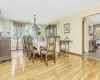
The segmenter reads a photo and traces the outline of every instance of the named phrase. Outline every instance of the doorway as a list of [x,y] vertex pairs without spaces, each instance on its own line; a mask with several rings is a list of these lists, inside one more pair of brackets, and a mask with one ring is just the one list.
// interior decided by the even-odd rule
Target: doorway
[[100,61],[100,14],[96,14],[94,15],[88,16],[83,18],[82,21],[82,52],[84,57],[87,57],[95,59],[99,59]]

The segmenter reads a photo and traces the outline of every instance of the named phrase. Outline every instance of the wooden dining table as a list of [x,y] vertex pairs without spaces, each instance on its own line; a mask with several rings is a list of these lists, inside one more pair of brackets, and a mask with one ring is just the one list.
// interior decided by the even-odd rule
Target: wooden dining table
[[[42,42],[33,42],[34,47],[37,48],[37,51],[40,56],[40,54],[41,48],[40,50],[41,46],[43,48],[44,47],[45,48],[47,43],[46,42],[46,41]],[[56,51],[55,49],[56,53],[60,52],[59,40],[58,42],[57,40],[56,45]]]

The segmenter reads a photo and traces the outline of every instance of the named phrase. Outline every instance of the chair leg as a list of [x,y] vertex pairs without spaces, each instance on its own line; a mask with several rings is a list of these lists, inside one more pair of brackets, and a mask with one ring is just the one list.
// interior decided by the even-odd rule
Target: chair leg
[[54,63],[56,63],[56,56],[54,54]]
[[31,60],[31,53],[32,52],[28,51],[28,59]]
[[26,50],[27,58],[28,56],[28,50]]
[[25,49],[23,47],[23,53],[25,53]]
[[32,59],[33,64],[35,61],[35,55],[36,54],[32,53],[33,56]]
[[40,55],[41,59],[40,62],[42,62],[43,58],[43,56],[41,52]]
[[46,62],[46,66],[48,66],[48,62],[47,55],[45,56]]
[[27,52],[27,48],[24,49],[25,53]]

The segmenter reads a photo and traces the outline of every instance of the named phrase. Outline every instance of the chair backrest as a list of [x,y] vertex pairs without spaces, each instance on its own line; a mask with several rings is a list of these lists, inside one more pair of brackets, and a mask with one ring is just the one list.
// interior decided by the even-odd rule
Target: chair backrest
[[32,36],[29,35],[27,38],[28,45],[32,45]]
[[47,36],[47,46],[46,47],[47,51],[54,51],[55,53],[56,43],[56,36]]
[[33,40],[32,36],[29,35],[27,38],[28,42],[27,40],[28,44],[28,49],[31,51],[35,50],[33,48],[33,44],[32,40]]
[[23,46],[27,45],[27,36],[23,36],[22,41]]

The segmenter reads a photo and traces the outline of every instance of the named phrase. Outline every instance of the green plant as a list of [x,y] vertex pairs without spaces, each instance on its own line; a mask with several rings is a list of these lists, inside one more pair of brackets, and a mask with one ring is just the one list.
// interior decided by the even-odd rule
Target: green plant
[[41,35],[41,32],[38,32],[38,35]]

